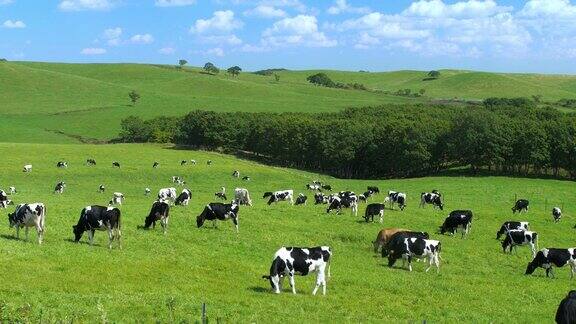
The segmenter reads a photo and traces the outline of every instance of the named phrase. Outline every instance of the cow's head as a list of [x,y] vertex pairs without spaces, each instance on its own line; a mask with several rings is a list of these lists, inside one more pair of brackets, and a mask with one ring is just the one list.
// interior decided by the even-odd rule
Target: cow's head
[[84,230],[83,228],[82,228],[78,225],[74,225],[72,226],[73,230],[73,233],[75,237],[74,241],[77,242],[79,242],[83,234]]
[[205,220],[204,213],[203,213],[198,216],[197,215],[196,221],[198,229],[199,228],[203,225]]
[[14,227],[16,224],[16,212],[12,213],[9,213],[8,216],[9,224],[10,228]]
[[546,257],[545,257],[543,252],[539,251],[536,255],[536,257],[529,263],[528,264],[526,269],[525,274],[528,275],[532,274],[535,270],[535,269],[539,267],[543,264],[546,263]]

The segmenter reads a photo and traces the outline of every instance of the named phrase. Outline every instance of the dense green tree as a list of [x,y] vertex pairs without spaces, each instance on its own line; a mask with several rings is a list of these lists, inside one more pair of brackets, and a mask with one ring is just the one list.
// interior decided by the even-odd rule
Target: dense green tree
[[209,62],[204,65],[203,70],[211,74],[217,74],[220,72],[219,68],[218,68],[212,63]]
[[140,98],[141,97],[139,93],[138,94],[135,90],[131,90],[128,95],[132,104],[132,106],[135,106],[136,103]]
[[324,73],[316,73],[318,74],[311,75],[307,77],[307,81],[313,84],[328,87],[335,87],[336,84]]
[[238,76],[242,70],[239,66],[233,66],[227,69],[227,73],[233,76]]

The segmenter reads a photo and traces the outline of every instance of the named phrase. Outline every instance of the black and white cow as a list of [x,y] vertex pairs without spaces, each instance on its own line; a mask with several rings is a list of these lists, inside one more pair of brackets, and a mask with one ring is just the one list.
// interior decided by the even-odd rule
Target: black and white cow
[[9,192],[12,196],[12,194],[16,194],[17,192],[16,188],[14,186],[10,186],[9,188]]
[[122,205],[123,201],[124,201],[124,197],[123,193],[119,192],[114,192],[112,197],[111,204],[112,205]]
[[560,208],[558,207],[554,207],[552,210],[552,215],[554,222],[559,222],[562,216],[562,212]]
[[190,190],[186,189],[183,189],[180,195],[176,198],[175,203],[175,205],[179,205],[186,206],[188,205],[192,195]]
[[441,194],[437,193],[428,193],[422,192],[421,195],[420,208],[424,208],[426,204],[432,204],[434,208],[438,208],[443,211],[443,205],[442,198]]
[[213,220],[213,226],[216,227],[217,220],[224,221],[231,218],[235,227],[237,234],[239,229],[238,222],[238,217],[239,205],[233,202],[229,204],[219,203],[211,203],[206,205],[202,213],[198,216],[196,220],[198,229],[202,226],[206,220]]
[[576,323],[576,290],[571,290],[565,298],[560,303],[555,316],[555,320],[557,324],[571,324]]
[[[390,251],[393,247],[403,243],[406,238],[414,238],[429,239],[429,235],[427,232],[423,232],[413,231],[393,228],[391,229],[383,229],[384,233],[380,232],[377,241],[381,238],[380,245],[382,247],[381,254],[383,258],[388,256]],[[384,236],[388,236],[388,239],[385,237],[380,238],[380,233]],[[376,242],[372,242],[375,244],[375,252],[377,252]]]
[[27,173],[32,171],[32,165],[30,164],[26,164],[28,165],[24,165],[23,168],[23,172],[26,172]]
[[212,165],[212,160],[208,160],[207,163],[208,166]]
[[519,213],[523,211],[528,212],[529,205],[529,201],[525,199],[518,199],[515,204],[512,208],[513,213],[519,212]]
[[324,194],[319,192],[314,195],[315,204],[327,204],[329,199],[329,196],[325,195]]
[[342,208],[351,208],[351,212],[357,217],[358,205],[358,197],[352,192],[344,192],[344,194],[340,193],[342,194],[336,195],[331,195],[328,199],[328,207],[326,212],[329,213],[333,210],[336,210],[336,213],[339,214]]
[[546,277],[550,275],[554,278],[553,268],[554,266],[559,268],[565,265],[569,265],[571,269],[571,279],[573,278],[576,271],[576,248],[545,248],[540,250],[528,265],[525,274],[528,275],[532,274],[536,268],[540,267],[546,269]]
[[248,190],[244,188],[235,188],[234,193],[234,200],[235,200],[237,204],[242,205],[252,206],[252,201]]
[[226,194],[223,192],[217,192],[213,195],[215,195],[215,197],[225,201],[228,200]]
[[112,244],[115,239],[118,241],[119,248],[121,249],[121,213],[119,209],[115,207],[107,207],[95,205],[89,206],[82,209],[80,217],[77,224],[73,226],[73,232],[75,236],[74,242],[79,242],[84,232],[88,232],[89,242],[91,246],[93,244],[94,234],[96,230],[103,231],[108,231],[109,241],[108,245],[109,249],[112,249]]
[[440,233],[444,234],[448,232],[453,235],[460,229],[462,233],[462,238],[468,235],[472,225],[473,215],[472,210],[456,210],[451,212],[444,222],[440,228]]
[[68,167],[68,163],[65,161],[59,161],[58,163],[57,161],[56,167],[59,168],[66,168]]
[[389,246],[388,263],[389,268],[393,266],[397,259],[403,258],[403,267],[408,260],[408,267],[409,271],[412,271],[411,263],[413,258],[422,259],[428,259],[429,266],[425,271],[427,273],[434,264],[437,269],[437,273],[439,273],[441,245],[440,241],[413,237],[408,237],[399,242],[398,241],[394,241],[393,245]]
[[307,198],[308,197],[301,193],[300,193],[296,200],[295,205],[306,205]]
[[196,160],[192,159],[190,161],[192,165],[196,165],[197,164]]
[[232,176],[236,178],[240,178],[240,172],[238,170],[234,170]]
[[26,241],[28,239],[29,228],[33,227],[36,229],[38,237],[38,243],[42,244],[45,228],[46,206],[42,203],[33,203],[31,204],[19,204],[13,213],[8,214],[10,228],[15,227],[16,229],[16,238],[19,238],[19,231],[22,226],[25,230]]
[[159,162],[155,161],[153,164],[153,168],[156,168],[160,165]]
[[174,203],[177,197],[176,189],[173,187],[169,188],[164,188],[160,189],[157,196],[158,200],[162,200],[172,202],[170,203]]
[[365,212],[364,218],[366,222],[368,222],[370,218],[373,223],[374,220],[374,216],[379,216],[380,218],[380,223],[383,223],[383,219],[384,215],[385,205],[380,203],[374,203],[367,205]]
[[400,210],[404,210],[406,206],[406,201],[407,197],[405,193],[398,192],[394,191],[389,191],[388,196],[385,198],[384,203],[389,203],[392,210],[393,208],[394,210],[394,204],[396,204],[399,206]]
[[532,252],[532,256],[535,257],[538,244],[538,234],[535,232],[523,230],[509,230],[506,235],[505,239],[502,243],[503,252],[505,253],[508,248],[510,253],[518,246],[523,246],[527,245],[531,247]]
[[147,187],[146,187],[144,191],[145,196],[149,196],[151,192],[151,189]]
[[104,184],[101,184],[99,187],[99,193],[103,193],[105,192],[105,188]]
[[160,221],[160,223],[163,229],[164,234],[166,234],[168,225],[169,217],[170,205],[163,201],[155,201],[152,206],[149,215],[145,219],[144,229],[148,229],[151,227],[155,229],[156,221]]
[[508,221],[504,223],[503,223],[499,230],[496,234],[496,239],[500,239],[501,235],[506,233],[511,230],[529,230],[529,222]]
[[7,206],[13,204],[12,200],[8,199],[8,196],[5,191],[1,190],[0,191],[0,208],[7,208]]
[[323,190],[332,191],[332,189],[331,185],[327,184],[323,184],[321,187]]
[[282,288],[283,278],[288,276],[290,285],[292,289],[292,293],[296,295],[294,276],[297,275],[305,276],[312,272],[317,272],[316,283],[312,293],[314,296],[321,285],[323,290],[323,295],[326,295],[326,268],[328,268],[328,277],[330,277],[330,263],[332,256],[332,252],[329,246],[319,246],[310,248],[288,247],[281,247],[275,254],[270,269],[269,275],[262,276],[269,281],[271,286],[276,295],[280,293]]
[[379,194],[380,192],[379,188],[376,186],[368,186],[367,189],[367,191],[370,191],[374,193],[375,194]]
[[292,204],[294,203],[293,200],[293,190],[279,190],[281,191],[269,192],[264,193],[263,198],[265,198],[269,197],[268,204],[269,205],[276,202],[283,201],[289,201],[291,205]]
[[364,197],[364,201],[367,202],[370,197],[374,194],[374,192],[370,190],[369,190],[365,192],[360,196],[363,196]]
[[121,168],[119,167],[121,167],[119,162],[115,161],[112,163],[113,167]]
[[244,176],[243,178],[242,176],[242,180],[245,181],[249,181],[252,179],[248,176]]
[[309,190],[320,190],[321,188],[321,184],[313,183],[311,184],[306,184],[306,188]]
[[56,184],[54,191],[54,193],[62,194],[66,186],[65,182],[61,181]]
[[96,161],[94,159],[90,158],[89,157],[86,161],[86,165],[90,166],[94,166],[96,165]]
[[181,166],[183,166],[187,164],[187,160],[182,160],[180,163]]

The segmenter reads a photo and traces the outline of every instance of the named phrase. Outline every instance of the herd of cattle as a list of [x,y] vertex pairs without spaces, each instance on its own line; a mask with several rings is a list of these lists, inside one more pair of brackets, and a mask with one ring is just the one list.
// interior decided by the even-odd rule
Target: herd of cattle
[[[328,246],[307,247],[281,247],[274,255],[269,274],[262,277],[269,281],[274,292],[281,293],[283,277],[288,277],[292,292],[296,293],[294,278],[296,274],[304,276],[315,271],[317,276],[313,295],[322,287],[322,293],[326,294],[326,269],[329,277],[332,249]],[[433,265],[439,273],[442,248],[441,242],[430,238],[428,232],[397,228],[386,228],[379,231],[373,244],[374,252],[388,258],[388,264],[391,268],[400,258],[411,272],[413,259],[423,259],[428,263],[427,272]],[[360,202],[366,203],[364,221],[373,223],[375,216],[382,224],[386,207],[392,209],[396,206],[402,211],[407,207],[407,194],[390,190],[381,203],[367,203],[370,198],[381,193],[377,186],[368,186],[364,193],[357,195],[351,191],[332,192],[332,186],[316,181],[305,185],[308,190],[314,191],[315,205],[326,204],[326,212],[340,214],[343,209],[350,209],[353,215],[357,215]],[[551,268],[569,265],[572,278],[576,269],[576,250],[572,248],[546,248],[538,251],[538,233],[531,231],[528,221],[507,221],[497,230],[496,239],[504,238],[501,244],[504,252],[511,252],[519,246],[531,246],[533,260],[528,264],[525,274],[532,274],[537,267],[545,268],[547,276],[554,275]],[[121,249],[121,210],[117,207],[123,204],[124,196],[121,192],[114,192],[108,206],[91,205],[82,209],[77,223],[73,227],[74,241],[78,242],[87,231],[89,243],[93,243],[95,231],[107,231],[109,238],[108,245],[111,250],[114,240]],[[192,198],[192,192],[184,187],[179,195],[175,187],[160,188],[141,229],[154,228],[159,221],[164,233],[168,230],[170,210],[173,205],[187,206]],[[202,227],[207,220],[213,222],[231,220],[237,233],[239,229],[238,213],[241,205],[252,206],[250,194],[246,188],[235,188],[232,202],[210,202],[196,218],[197,227]],[[39,244],[43,241],[47,207],[42,203],[23,203],[16,206],[14,212],[8,214],[10,227],[15,227],[17,239],[20,228],[24,228],[28,240],[28,228],[36,228]],[[438,234],[456,234],[459,230],[463,239],[469,234],[472,226],[473,214],[472,210],[453,210],[438,228]],[[307,196],[301,193],[295,198],[293,189],[264,192],[262,198],[267,200],[268,205],[285,201],[295,205],[306,205]],[[420,208],[430,205],[440,210],[444,209],[442,194],[437,190],[420,194]],[[14,204],[10,198],[17,194],[17,189],[11,186],[7,192],[0,190],[0,209]],[[529,200],[518,199],[512,208],[513,213],[528,212]],[[557,206],[552,209],[552,216],[555,222],[561,221],[562,211]],[[67,186],[62,180],[55,185],[54,194],[62,194]],[[227,201],[226,190],[223,186],[219,191],[214,194],[215,198]],[[186,181],[176,175],[171,182],[184,186]],[[68,162],[60,161],[55,165],[59,168],[68,168]],[[32,165],[24,165],[23,172],[32,172]],[[231,176],[240,179],[240,171],[234,171]],[[107,190],[103,184],[97,189],[101,194]],[[96,160],[88,159],[86,165],[96,165]],[[113,162],[113,167],[120,168],[120,162]],[[143,194],[148,195],[152,192],[146,187]],[[153,168],[159,167],[159,163],[154,161]],[[182,160],[181,165],[187,164],[187,160]],[[251,177],[243,177],[247,182]],[[210,166],[213,161],[206,161]]]

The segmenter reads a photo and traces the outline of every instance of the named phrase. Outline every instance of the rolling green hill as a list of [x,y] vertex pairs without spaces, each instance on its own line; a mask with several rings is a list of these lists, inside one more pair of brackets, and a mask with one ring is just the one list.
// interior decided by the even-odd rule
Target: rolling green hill
[[[419,71],[403,71],[376,73],[325,71],[334,81],[345,83],[362,83],[371,89],[391,92],[407,88],[415,92],[422,88],[426,90],[425,98],[407,98],[376,92],[335,89],[313,86],[306,81],[306,77],[319,71],[280,71],[280,82],[275,82],[273,77],[260,76],[250,73],[243,73],[238,77],[231,77],[223,73],[215,76],[206,74],[196,68],[190,68],[180,71],[168,66],[137,64],[78,64],[15,62],[0,63],[0,117],[3,121],[0,131],[11,136],[3,141],[18,142],[69,143],[77,142],[79,135],[87,139],[107,140],[117,135],[121,119],[130,115],[136,115],[146,118],[162,115],[182,115],[194,109],[203,109],[221,111],[328,112],[345,108],[392,103],[419,102],[434,98],[451,98],[480,99],[493,96],[507,97],[541,95],[546,100],[576,97],[576,77],[566,76],[523,74],[507,74],[444,70],[440,79],[431,81],[422,81],[426,73]],[[127,94],[132,90],[138,91],[142,97],[135,108],[130,106]]]

